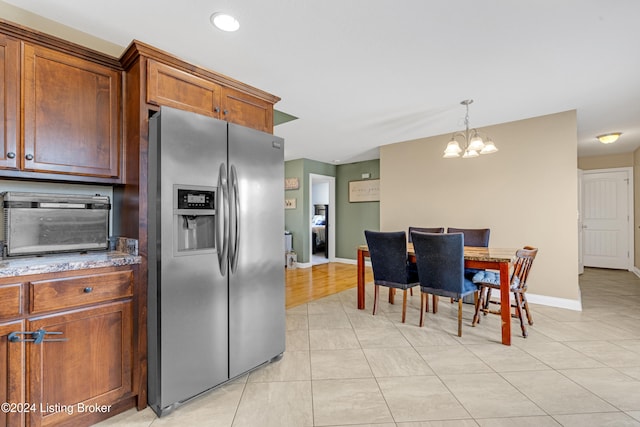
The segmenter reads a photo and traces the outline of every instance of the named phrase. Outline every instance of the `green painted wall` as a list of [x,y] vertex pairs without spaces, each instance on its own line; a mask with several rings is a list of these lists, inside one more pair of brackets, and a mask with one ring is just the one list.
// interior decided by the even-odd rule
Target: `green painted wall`
[[370,179],[380,179],[380,160],[365,161],[337,166],[336,183],[336,258],[356,259],[357,246],[365,244],[364,230],[380,230],[380,202],[368,202],[348,203],[348,189],[349,181],[362,180],[362,174],[366,173],[370,174]]
[[356,250],[358,246],[365,243],[364,234],[365,229],[380,230],[380,215],[379,202],[348,203],[348,186],[350,181],[362,180],[362,173],[370,173],[370,179],[378,179],[380,175],[380,160],[374,160],[347,164],[338,166],[306,159],[299,159],[285,162],[285,178],[298,178],[300,187],[296,190],[285,190],[285,199],[296,199],[296,209],[285,209],[285,229],[292,233],[293,250],[297,253],[298,262],[305,263],[310,262],[309,243],[310,233],[309,233],[311,214],[310,209],[309,174],[331,176],[336,178],[336,195],[335,218],[333,222],[335,229],[335,258],[356,259]]
[[296,199],[296,209],[285,209],[285,229],[292,233],[292,239],[293,249],[296,253],[298,262],[306,263],[310,262],[310,232],[309,234],[311,216],[310,207],[309,174],[315,174],[336,177],[336,166],[334,165],[307,159],[299,159],[285,162],[285,178],[298,178],[300,187],[296,190],[285,190],[285,199]]

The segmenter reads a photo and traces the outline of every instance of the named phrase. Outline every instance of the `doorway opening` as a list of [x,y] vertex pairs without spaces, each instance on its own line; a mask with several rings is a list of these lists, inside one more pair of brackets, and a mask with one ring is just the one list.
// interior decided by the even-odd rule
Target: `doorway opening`
[[309,238],[310,246],[309,250],[312,265],[331,262],[335,256],[335,178],[330,176],[311,174],[309,176],[310,190],[310,204],[309,208],[310,216]]

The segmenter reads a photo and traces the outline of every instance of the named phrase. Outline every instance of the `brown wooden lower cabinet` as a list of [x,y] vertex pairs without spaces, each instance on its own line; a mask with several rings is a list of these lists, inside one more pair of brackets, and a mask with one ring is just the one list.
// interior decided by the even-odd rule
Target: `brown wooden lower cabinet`
[[[44,330],[48,332],[61,332],[61,335],[46,335],[42,344],[27,343],[29,366],[27,402],[41,402],[39,410],[29,414],[29,425],[34,426],[60,425],[66,421],[79,425],[77,419],[96,413],[110,413],[115,401],[132,393],[132,301],[122,301],[89,308],[29,320],[26,327],[30,331]],[[63,339],[67,341],[46,341],[49,339]]]
[[[0,404],[6,403],[0,412],[0,427],[43,426],[88,426],[134,406],[141,392],[137,389],[138,383],[134,359],[139,356],[136,349],[134,271],[130,266],[26,276],[21,283],[27,301],[20,302],[20,318],[0,323]],[[0,280],[0,292],[14,289],[19,278],[14,278],[4,284]],[[0,322],[6,319],[0,313]]]
[[24,331],[24,320],[14,321],[0,324],[0,405],[3,405],[0,411],[0,427],[17,426],[22,426],[25,422],[25,412],[17,405],[24,402],[25,390],[25,380],[24,376],[25,370],[24,362],[25,358],[25,343],[17,343],[9,341],[9,336],[12,332],[19,331]]

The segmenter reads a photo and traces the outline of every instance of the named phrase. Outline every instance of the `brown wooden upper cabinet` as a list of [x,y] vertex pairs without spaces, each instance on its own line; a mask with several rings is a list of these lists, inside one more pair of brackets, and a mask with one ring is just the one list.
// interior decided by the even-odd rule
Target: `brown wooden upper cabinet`
[[119,177],[121,139],[120,121],[121,76],[119,71],[97,63],[44,47],[23,43],[23,121],[24,125],[23,150],[19,153],[21,168],[26,171],[87,176],[91,177],[114,178]]
[[0,116],[4,118],[0,125],[2,131],[0,134],[0,168],[18,169],[19,165],[19,127],[18,122],[20,109],[19,84],[19,63],[20,45],[19,41],[10,37],[0,34]]
[[217,118],[270,133],[273,131],[273,104],[264,100],[233,88],[221,85],[149,58],[147,62],[147,103],[160,106],[168,106]]

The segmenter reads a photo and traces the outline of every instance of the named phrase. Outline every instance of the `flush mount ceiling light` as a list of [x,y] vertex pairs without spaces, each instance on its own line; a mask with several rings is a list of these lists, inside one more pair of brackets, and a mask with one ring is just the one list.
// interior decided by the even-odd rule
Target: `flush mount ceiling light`
[[618,140],[621,134],[620,132],[613,132],[615,133],[610,133],[597,136],[597,138],[601,143],[605,144],[609,144],[613,143]]
[[217,12],[212,14],[210,18],[211,23],[217,28],[223,31],[229,32],[233,32],[238,30],[240,25],[238,20],[234,17],[226,13],[221,12]]
[[[488,136],[485,142],[477,129],[469,129],[469,105],[474,101],[470,99],[461,101],[461,104],[466,106],[465,125],[465,132],[455,132],[452,136],[450,141],[445,149],[443,157],[448,158],[460,157],[460,153],[463,153],[462,158],[468,158],[477,157],[481,154],[489,154],[497,152],[498,150],[493,141]],[[458,139],[461,137],[464,150],[460,147]]]

